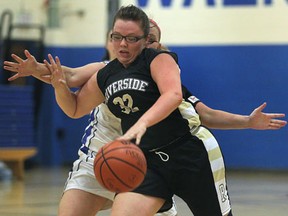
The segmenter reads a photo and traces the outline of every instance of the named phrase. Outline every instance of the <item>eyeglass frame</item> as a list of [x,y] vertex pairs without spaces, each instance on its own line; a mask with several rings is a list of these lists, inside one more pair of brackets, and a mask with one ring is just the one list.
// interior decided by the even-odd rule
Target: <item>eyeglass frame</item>
[[[111,33],[110,37],[112,41],[113,40],[119,42],[121,42],[124,38],[126,42],[129,43],[135,43],[144,38],[145,38],[145,35],[139,36],[124,36],[120,34],[116,33]],[[121,38],[117,39],[113,38],[114,35],[116,35],[120,37],[122,38],[120,39]],[[129,41],[129,39],[128,38],[133,39],[136,41],[131,40],[133,41]]]

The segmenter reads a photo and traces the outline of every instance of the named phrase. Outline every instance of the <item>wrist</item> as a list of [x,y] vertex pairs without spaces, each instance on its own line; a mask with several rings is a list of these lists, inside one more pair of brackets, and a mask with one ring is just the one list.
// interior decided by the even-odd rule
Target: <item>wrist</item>
[[250,116],[244,116],[244,125],[243,123],[244,129],[248,129],[253,128],[253,126],[252,117]]
[[36,67],[34,71],[32,73],[33,76],[38,76],[50,74],[48,69],[44,63],[41,63],[37,62]]

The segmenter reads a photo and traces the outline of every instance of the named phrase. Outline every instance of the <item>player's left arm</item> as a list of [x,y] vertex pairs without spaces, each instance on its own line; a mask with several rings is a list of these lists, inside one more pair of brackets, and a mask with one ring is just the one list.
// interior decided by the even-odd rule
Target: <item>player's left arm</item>
[[150,67],[153,80],[156,82],[161,95],[158,99],[141,117],[123,136],[118,139],[129,140],[136,138],[136,144],[140,143],[141,138],[146,131],[147,128],[156,124],[165,118],[177,108],[180,104],[182,100],[182,95],[181,82],[180,77],[179,68],[174,59],[167,53],[163,53],[155,57],[151,63]]
[[69,87],[80,87],[84,85],[90,78],[93,75],[101,69],[107,65],[103,62],[95,62],[79,67],[73,68],[62,66],[62,70],[65,72],[66,80]]
[[267,104],[265,102],[258,107],[253,110],[250,115],[243,115],[235,114],[227,112],[220,110],[216,110],[206,106],[203,102],[197,103],[195,108],[199,114],[202,124],[210,128],[219,129],[247,129],[268,130],[272,130],[279,129],[283,127],[287,124],[287,121],[278,119],[285,117],[285,113],[264,113],[263,111]]

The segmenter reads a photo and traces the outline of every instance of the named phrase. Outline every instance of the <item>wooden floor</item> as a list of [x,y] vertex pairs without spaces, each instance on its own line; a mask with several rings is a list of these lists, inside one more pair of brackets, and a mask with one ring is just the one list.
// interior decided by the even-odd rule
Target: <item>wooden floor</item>
[[[25,180],[21,181],[14,179],[0,181],[0,216],[55,216],[57,213],[57,207],[68,172],[71,167],[63,167],[61,168],[34,168],[26,171]],[[288,172],[276,172],[272,173],[258,172],[242,172],[228,171],[227,176],[230,195],[232,202],[233,212],[234,216],[288,216]],[[178,198],[175,199],[178,207],[179,216],[185,216],[192,215],[187,208],[185,204]],[[104,211],[98,215],[105,216],[109,215],[109,211]]]

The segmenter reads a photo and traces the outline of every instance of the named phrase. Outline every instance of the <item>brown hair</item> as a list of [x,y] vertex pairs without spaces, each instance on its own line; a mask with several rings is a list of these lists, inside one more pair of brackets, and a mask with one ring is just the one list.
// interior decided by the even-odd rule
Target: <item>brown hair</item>
[[123,6],[119,9],[114,18],[113,25],[114,26],[117,19],[128,20],[139,22],[144,33],[144,37],[146,38],[148,36],[150,27],[150,23],[148,17],[144,11],[137,7],[133,5],[129,5],[127,6]]

